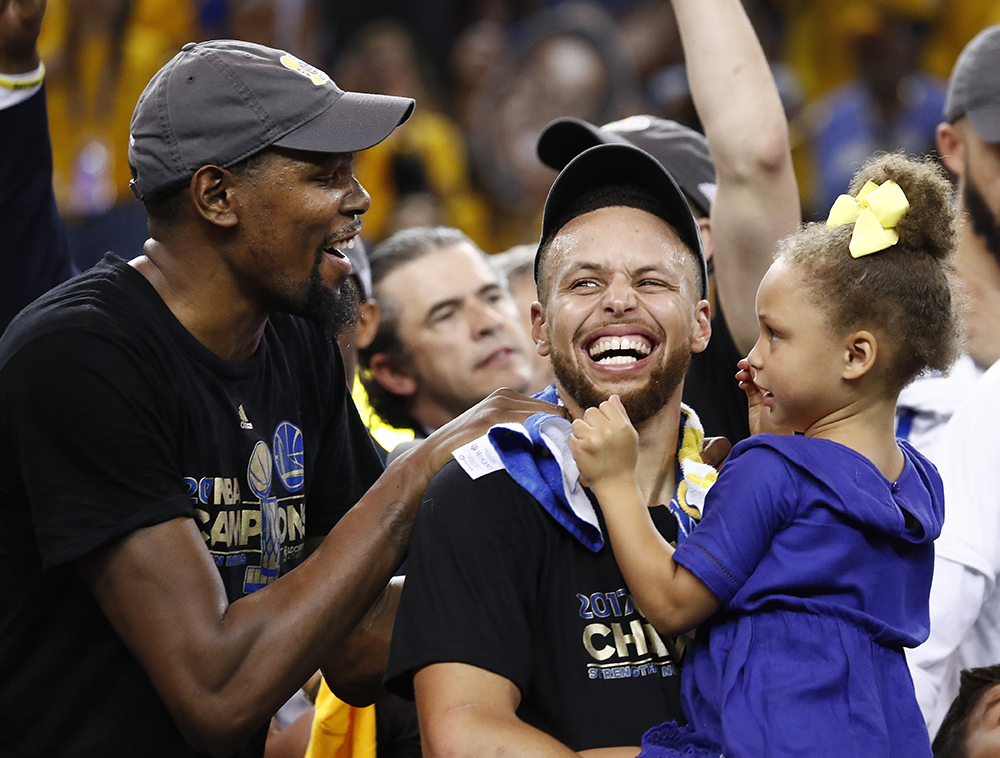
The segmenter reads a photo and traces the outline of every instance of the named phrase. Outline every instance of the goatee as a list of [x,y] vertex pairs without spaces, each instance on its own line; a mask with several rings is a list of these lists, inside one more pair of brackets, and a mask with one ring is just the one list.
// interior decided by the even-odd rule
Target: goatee
[[582,409],[593,407],[608,399],[611,394],[618,393],[633,425],[638,426],[655,416],[668,404],[682,383],[687,372],[691,359],[690,345],[680,345],[673,349],[665,362],[654,368],[646,383],[640,388],[620,391],[599,389],[578,368],[570,356],[553,347],[550,353],[551,364],[558,384]]
[[983,239],[987,249],[997,262],[1000,263],[1000,224],[970,174],[966,171],[966,178],[963,196],[963,205],[971,220],[974,233]]
[[330,289],[323,281],[318,268],[314,268],[311,273],[302,302],[301,315],[323,327],[333,339],[353,325],[357,319],[361,299],[358,287],[350,276],[345,277],[337,290]]

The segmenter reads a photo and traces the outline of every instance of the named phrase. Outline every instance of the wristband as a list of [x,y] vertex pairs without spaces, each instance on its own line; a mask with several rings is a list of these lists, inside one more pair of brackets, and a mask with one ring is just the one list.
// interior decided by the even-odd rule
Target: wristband
[[12,74],[0,73],[0,88],[15,91],[31,89],[37,87],[43,82],[45,75],[45,68],[44,63],[40,63],[38,67],[34,70],[29,72],[18,74]]

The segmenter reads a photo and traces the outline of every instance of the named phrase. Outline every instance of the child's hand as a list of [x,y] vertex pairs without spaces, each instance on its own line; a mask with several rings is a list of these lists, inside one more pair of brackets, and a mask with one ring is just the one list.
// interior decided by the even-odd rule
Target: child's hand
[[741,389],[746,393],[748,402],[748,411],[749,427],[752,434],[770,433],[787,435],[792,434],[792,430],[777,425],[771,422],[770,414],[763,403],[763,394],[754,381],[753,374],[747,358],[738,361],[738,371],[735,376]]
[[581,473],[581,479],[585,485],[594,488],[613,480],[632,481],[637,458],[638,436],[618,395],[612,395],[610,399],[586,411],[583,418],[574,421],[568,442]]
[[751,434],[761,433],[761,417],[765,410],[763,403],[763,394],[755,383],[748,359],[744,358],[739,361],[736,376],[739,386],[747,395],[749,424]]

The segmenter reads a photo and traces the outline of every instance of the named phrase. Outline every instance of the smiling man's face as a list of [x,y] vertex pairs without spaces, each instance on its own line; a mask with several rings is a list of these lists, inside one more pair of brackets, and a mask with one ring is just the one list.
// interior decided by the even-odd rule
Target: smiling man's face
[[245,252],[230,262],[244,289],[255,297],[267,311],[286,311],[318,321],[335,333],[352,319],[351,308],[339,295],[341,285],[351,268],[343,249],[352,245],[361,228],[360,216],[369,209],[371,200],[354,175],[354,153],[324,154],[270,147],[253,168],[237,177],[241,212],[241,229]]
[[620,395],[633,423],[641,425],[678,397],[692,352],[704,350],[710,335],[710,318],[707,302],[698,300],[698,275],[694,257],[667,223],[652,214],[630,207],[614,206],[591,211],[570,221],[556,235],[543,261],[543,303],[534,309],[532,335],[543,354],[550,355],[563,400],[575,415],[616,393]]

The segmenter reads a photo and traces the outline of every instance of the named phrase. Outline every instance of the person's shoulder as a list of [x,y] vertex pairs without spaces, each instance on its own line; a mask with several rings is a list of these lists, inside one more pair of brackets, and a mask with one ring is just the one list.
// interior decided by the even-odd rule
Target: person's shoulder
[[494,493],[502,493],[509,494],[512,488],[523,492],[505,469],[501,469],[473,478],[461,465],[458,461],[452,458],[433,476],[426,492],[433,492],[437,494],[457,493],[479,495],[487,498]]
[[763,470],[776,471],[782,470],[796,477],[804,476],[808,480],[822,480],[835,479],[842,475],[857,476],[857,471],[871,468],[871,464],[858,453],[836,442],[797,434],[791,435],[757,434],[739,442],[733,448],[722,471],[731,466],[735,469],[742,469],[752,475],[759,475]]
[[516,482],[504,468],[475,478],[469,475],[456,460],[452,459],[435,474],[425,492],[421,513],[425,511],[448,519],[465,518],[479,519],[483,524],[497,520],[502,522],[525,516],[532,518],[543,512],[542,506]]
[[116,256],[110,254],[101,262],[92,268],[55,287],[30,304],[11,321],[0,340],[0,364],[4,363],[9,357],[34,340],[57,332],[72,331],[81,334],[131,329],[138,322],[134,295],[142,284],[134,279],[142,276]]

